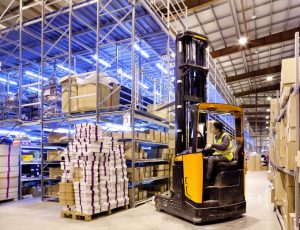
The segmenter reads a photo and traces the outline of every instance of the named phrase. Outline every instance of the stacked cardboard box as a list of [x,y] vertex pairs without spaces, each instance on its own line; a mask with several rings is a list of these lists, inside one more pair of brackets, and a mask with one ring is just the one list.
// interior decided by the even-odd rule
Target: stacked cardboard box
[[261,169],[261,158],[260,154],[254,154],[250,156],[249,157],[247,164],[248,163],[247,165],[248,171],[260,171]]
[[[71,83],[70,96],[72,97],[81,96],[78,98],[71,98],[71,113],[86,111],[94,111],[96,108],[96,88],[97,78],[96,72],[85,73],[84,79],[81,78],[81,76],[72,76],[70,79]],[[100,108],[109,108],[111,107],[116,108],[119,106],[120,90],[121,89],[118,82],[114,79],[108,76],[104,73],[100,73],[99,80],[99,94],[98,92],[99,101],[102,101]],[[66,113],[68,112],[68,103],[69,89],[68,84],[69,80],[68,75],[60,79],[60,83],[62,87],[62,111]],[[91,94],[92,91],[95,94]]]
[[[138,143],[135,143],[134,154],[134,159],[136,160],[141,159],[145,159],[147,158],[147,154]],[[125,150],[125,159],[130,160],[132,160],[132,142],[120,142],[123,147]]]
[[[169,138],[169,134],[165,132],[161,131],[153,130],[149,130],[146,132],[139,132],[135,131],[133,135],[134,135],[134,138],[140,140],[144,140],[156,142],[163,143],[167,143]],[[122,132],[118,132],[118,139],[132,139],[132,132],[130,131],[126,131]]]
[[61,161],[63,156],[63,150],[48,150],[47,153],[47,161]]
[[159,165],[155,165],[153,169],[154,169],[153,174],[156,177],[169,176],[170,174],[170,165],[168,164],[163,164]]
[[154,167],[152,166],[146,166],[144,167],[135,167],[134,169],[130,168],[127,168],[127,174],[130,182],[132,182],[133,174],[134,171],[134,181],[139,181],[144,180],[150,178],[154,176]]
[[0,145],[0,200],[11,199],[17,199],[18,197],[18,191],[19,171],[19,161],[20,149],[19,145]]
[[49,178],[53,179],[57,179],[57,178],[61,177],[62,173],[62,172],[61,168],[54,168],[50,167],[49,170]]
[[[73,166],[70,167],[66,164],[62,166],[65,171],[63,175],[64,182],[72,182],[73,184],[75,203],[75,211],[85,214],[90,215],[113,209],[122,206],[128,205],[129,201],[128,194],[128,182],[126,168],[126,164],[124,156],[124,148],[117,141],[114,137],[104,137],[102,134],[100,125],[87,123],[75,126],[74,142],[69,145],[69,150],[70,160],[65,160]],[[72,173],[67,171],[72,169]]]

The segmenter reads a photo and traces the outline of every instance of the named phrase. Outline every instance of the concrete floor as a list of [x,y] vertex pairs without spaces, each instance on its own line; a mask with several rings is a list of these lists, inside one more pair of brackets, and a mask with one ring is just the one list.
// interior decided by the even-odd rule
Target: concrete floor
[[196,226],[190,223],[169,215],[165,213],[157,212],[152,204],[149,203],[136,208],[118,212],[110,216],[104,216],[89,222],[64,218],[60,218],[60,207],[58,203],[46,202],[42,202],[38,199],[25,200],[17,202],[6,203],[0,205],[0,230],[20,230],[24,229],[35,230],[100,230],[118,230],[125,229],[136,230],[140,229],[147,230],[166,229],[173,230],[196,229],[203,229],[207,230],[218,229],[228,229],[232,230],[237,229],[250,229],[279,230],[281,229],[270,201],[270,185],[267,181],[266,172],[249,172],[247,175],[247,213],[241,218],[216,224]]

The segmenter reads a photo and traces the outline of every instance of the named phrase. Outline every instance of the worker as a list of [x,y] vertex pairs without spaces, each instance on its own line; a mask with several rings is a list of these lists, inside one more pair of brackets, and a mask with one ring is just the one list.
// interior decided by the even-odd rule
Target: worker
[[212,131],[214,135],[214,139],[213,143],[207,143],[206,148],[207,149],[213,148],[215,151],[212,156],[208,157],[207,162],[206,183],[206,185],[210,185],[212,183],[211,181],[211,177],[213,170],[214,164],[215,164],[219,162],[228,162],[232,161],[233,157],[233,152],[232,143],[229,134],[223,131],[224,126],[223,123],[217,121],[215,122],[214,122]]

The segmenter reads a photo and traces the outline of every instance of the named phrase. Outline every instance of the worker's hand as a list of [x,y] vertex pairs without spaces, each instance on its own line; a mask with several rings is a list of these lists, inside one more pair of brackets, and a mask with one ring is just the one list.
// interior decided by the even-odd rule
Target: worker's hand
[[212,144],[208,143],[205,148],[206,149],[213,147],[212,146]]

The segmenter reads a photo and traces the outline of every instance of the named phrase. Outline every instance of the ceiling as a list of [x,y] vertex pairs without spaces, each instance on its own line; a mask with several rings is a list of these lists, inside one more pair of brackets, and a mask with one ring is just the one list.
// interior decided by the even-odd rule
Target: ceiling
[[[190,0],[184,0],[185,3],[189,9],[188,18],[188,29],[207,36],[210,42],[210,47],[211,55],[215,58],[222,73],[234,95],[237,95],[236,99],[239,105],[256,105],[256,93],[257,94],[258,104],[269,104],[267,97],[276,97],[279,89],[280,78],[281,60],[285,58],[293,57],[294,53],[294,42],[293,37],[295,31],[299,31],[300,21],[300,0],[220,0],[210,1],[200,0],[196,1]],[[248,38],[248,44],[242,48],[237,41],[243,36]],[[256,112],[256,107],[252,108],[247,108],[245,112]],[[257,108],[258,112],[266,112],[267,107]],[[173,21],[174,28],[179,28],[179,21]],[[267,117],[265,115],[260,115],[259,119]],[[271,81],[266,80],[268,76],[272,77]],[[285,33],[277,34],[281,32]]]

